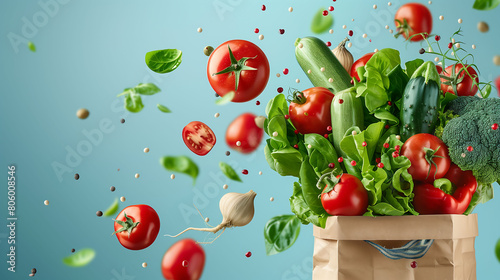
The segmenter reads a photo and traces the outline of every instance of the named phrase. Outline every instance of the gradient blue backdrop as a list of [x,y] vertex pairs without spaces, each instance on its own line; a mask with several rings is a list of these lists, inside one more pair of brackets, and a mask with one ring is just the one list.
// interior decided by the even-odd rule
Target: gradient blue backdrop
[[[335,32],[321,35],[322,39],[337,44],[351,28],[355,34],[351,51],[356,58],[377,48],[393,47],[401,51],[402,62],[419,57],[420,44],[407,44],[392,37],[384,26],[395,27],[391,21],[396,8],[406,1],[392,1],[392,8],[384,1],[348,0],[330,1],[257,1],[228,0],[190,1],[112,1],[42,0],[38,1],[2,1],[0,5],[0,74],[2,83],[0,106],[0,178],[6,181],[7,165],[14,164],[17,168],[17,265],[15,274],[7,271],[6,253],[7,186],[2,182],[0,217],[1,279],[26,279],[32,267],[38,268],[37,279],[161,279],[160,264],[163,253],[177,240],[162,235],[176,233],[189,226],[203,226],[203,220],[193,213],[193,201],[214,224],[221,220],[218,203],[221,196],[230,191],[245,192],[251,189],[257,192],[255,218],[247,227],[227,230],[214,244],[204,246],[207,258],[203,279],[311,279],[313,245],[312,226],[303,226],[298,241],[289,251],[269,257],[265,255],[263,228],[269,217],[290,212],[288,200],[294,179],[281,177],[267,167],[262,146],[254,155],[244,156],[232,151],[230,158],[223,155],[227,149],[224,139],[226,126],[239,114],[248,111],[263,115],[266,102],[275,95],[277,87],[306,89],[311,85],[295,60],[293,43],[296,38],[311,35],[310,24],[313,14],[322,6],[334,4]],[[268,56],[272,73],[267,89],[258,99],[262,105],[256,106],[254,102],[216,106],[214,94],[206,78],[206,56],[201,52],[206,45],[217,46],[225,41],[237,38],[249,40],[260,46]],[[500,74],[500,68],[493,65],[492,58],[498,52],[500,19],[500,8],[486,12],[473,10],[471,1],[436,1],[430,6],[434,21],[434,31],[445,39],[460,27],[464,30],[463,46],[474,54],[483,80],[491,80]],[[130,251],[122,247],[112,235],[113,225],[111,218],[95,217],[96,210],[105,210],[114,199],[121,196],[128,198],[121,206],[145,203],[156,209],[161,219],[160,235],[152,246],[142,251]],[[478,279],[498,279],[500,267],[492,249],[500,235],[499,213],[500,199],[478,206],[480,236],[476,239]],[[218,136],[218,143],[206,157],[197,157],[189,151],[181,140],[180,133],[184,125],[193,120],[201,120],[208,124]],[[163,75],[151,72],[144,63],[144,56],[149,50],[176,48],[183,51],[183,62],[175,72]],[[156,83],[162,90],[158,95],[143,98],[145,109],[136,115],[124,111],[121,98],[114,97],[125,88],[147,81]],[[174,181],[158,161],[163,155],[190,155],[200,165],[201,173],[194,188],[187,176],[178,174]],[[111,129],[93,144],[91,151],[59,178],[51,167],[56,163],[65,164],[68,151],[85,144],[85,132],[94,133],[100,123],[110,121]],[[80,249],[86,247],[95,248],[97,255],[93,262],[82,269],[67,267],[60,262],[73,248]],[[218,161],[230,162],[239,170],[246,168],[249,172],[242,183],[228,182],[218,169]],[[184,235],[201,241],[210,239],[214,235],[190,231]],[[481,19],[490,23],[490,33],[478,33],[476,25]],[[78,108],[88,108],[91,116],[84,121],[74,117]],[[174,113],[164,115],[156,107],[157,102],[167,105]],[[37,48],[36,53],[29,52],[26,41],[32,40]],[[285,67],[291,70],[287,76],[276,77]],[[259,28],[265,39],[259,40],[253,28]],[[80,181],[73,180],[74,173],[80,173]],[[221,189],[224,182],[229,184],[229,190]],[[252,258],[244,257],[247,251],[252,251]],[[285,28],[285,34],[279,35],[278,28]],[[113,185],[118,189],[113,193],[108,190]],[[43,3],[58,3],[44,8]],[[266,4],[267,10],[261,11],[261,4]],[[477,44],[477,50],[471,50],[471,44]],[[143,153],[144,147],[149,147],[151,152]],[[134,173],[140,173],[140,179],[134,179]],[[50,201],[49,207],[43,204],[44,199]],[[147,268],[140,267],[143,262],[149,263]],[[198,26],[203,28],[203,33],[197,33]]]

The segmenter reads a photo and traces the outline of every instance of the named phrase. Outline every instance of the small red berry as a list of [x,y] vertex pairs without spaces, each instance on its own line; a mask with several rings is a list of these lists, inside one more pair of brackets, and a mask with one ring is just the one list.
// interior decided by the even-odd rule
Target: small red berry
[[384,168],[384,164],[380,162],[380,163],[377,164],[377,167],[382,168]]
[[260,101],[256,101],[256,105],[260,105]]
[[247,175],[248,174],[248,170],[244,169],[242,170],[242,174]]
[[245,256],[248,258],[252,256],[252,253],[250,251],[246,253]]
[[388,149],[390,145],[389,144],[389,143],[385,143],[384,142],[383,147],[387,149],[387,147]]
[[335,167],[335,164],[333,163],[329,163],[328,166],[331,170],[332,169]]
[[354,85],[354,80],[350,80],[351,85]]
[[494,123],[491,127],[493,130],[497,130],[499,126],[498,123]]
[[395,152],[392,153],[393,158],[395,158],[399,157],[399,153],[395,151]]
[[417,262],[416,261],[412,261],[410,265],[412,269],[413,268],[416,268],[417,266]]
[[343,158],[341,157],[339,157],[338,160],[339,163],[342,163],[343,162]]
[[327,131],[332,131],[332,127],[331,126],[327,126]]
[[343,99],[339,99],[339,104],[342,104],[344,102]]
[[435,38],[436,41],[438,41],[442,38],[438,35],[436,35]]
[[356,166],[356,161],[354,160],[352,160],[351,163],[352,166]]
[[329,41],[325,44],[329,47],[332,45],[330,41]]
[[324,134],[324,136],[327,140],[329,136],[328,135],[328,134]]
[[297,130],[295,130],[294,133],[297,134],[300,132]]
[[326,10],[323,11],[323,16],[327,16],[328,15],[328,11]]
[[369,42],[372,42],[371,38],[370,40],[369,38]]
[[389,101],[386,103],[390,106],[392,106],[392,102],[390,101]]
[[329,9],[329,11],[334,11],[334,7],[332,6],[330,6]]
[[467,149],[470,153],[471,152],[473,151],[473,147],[472,146],[468,146]]
[[351,30],[349,30],[348,34],[349,36],[353,36],[353,31]]
[[293,147],[296,149],[300,148],[299,147],[298,144],[295,144]]
[[263,4],[261,10],[264,11],[266,10],[266,6],[264,5]]
[[283,88],[282,87],[278,87],[277,90],[278,93],[282,93],[283,92]]
[[285,30],[283,29],[279,29],[279,32],[282,36],[285,32]]
[[259,33],[259,29],[257,28],[255,28],[254,31],[254,33]]
[[453,43],[450,42],[448,45],[448,47],[450,50],[453,46]]
[[376,163],[380,163],[381,162],[381,158],[377,158],[375,159]]
[[286,75],[289,73],[288,67],[287,69],[286,67],[283,71],[283,74]]
[[387,123],[385,126],[385,129],[389,129],[390,127]]
[[289,119],[289,115],[284,115],[285,120],[286,119]]
[[400,145],[396,145],[395,148],[395,149],[398,153],[400,150]]
[[362,144],[363,147],[366,147],[367,146],[367,142],[365,141],[363,141]]

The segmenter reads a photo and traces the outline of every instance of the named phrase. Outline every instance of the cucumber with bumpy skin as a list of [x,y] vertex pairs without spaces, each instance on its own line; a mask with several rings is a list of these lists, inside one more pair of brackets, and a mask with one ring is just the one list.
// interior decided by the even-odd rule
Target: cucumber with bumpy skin
[[335,56],[322,40],[315,37],[307,37],[303,38],[298,38],[295,42],[296,47],[295,52],[296,58],[299,64],[314,86],[327,88],[333,93],[335,93],[346,89],[352,87],[350,82],[352,78]]

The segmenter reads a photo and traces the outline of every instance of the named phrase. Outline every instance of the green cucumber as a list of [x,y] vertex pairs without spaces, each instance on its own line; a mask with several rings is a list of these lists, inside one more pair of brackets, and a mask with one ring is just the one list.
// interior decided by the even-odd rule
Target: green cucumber
[[352,87],[350,82],[352,78],[335,56],[322,40],[315,37],[307,37],[303,38],[298,38],[295,42],[296,47],[295,52],[296,58],[299,64],[310,80],[315,87],[323,87],[328,89],[335,94],[335,93],[346,89]]
[[426,62],[415,71],[405,88],[403,96],[401,100],[400,123],[400,131],[401,141],[405,142],[407,139],[416,134],[425,133],[433,134],[434,133],[440,107],[439,101],[440,99],[440,83],[438,74],[436,68],[432,62]]
[[344,157],[345,153],[340,148],[340,144],[347,130],[356,125],[361,131],[364,130],[364,118],[363,103],[361,99],[356,97],[356,91],[353,87],[336,93],[331,105],[332,134],[333,138],[333,144],[337,152]]

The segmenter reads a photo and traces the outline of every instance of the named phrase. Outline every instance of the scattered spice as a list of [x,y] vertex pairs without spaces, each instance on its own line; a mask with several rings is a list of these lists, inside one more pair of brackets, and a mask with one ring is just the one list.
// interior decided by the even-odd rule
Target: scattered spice
[[83,108],[79,109],[76,113],[77,117],[81,119],[86,119],[89,115],[89,111],[87,109]]
[[75,180],[79,180],[80,176],[77,172],[74,176]]
[[99,218],[100,217],[103,215],[103,212],[101,211],[97,211],[96,214]]

